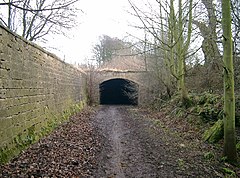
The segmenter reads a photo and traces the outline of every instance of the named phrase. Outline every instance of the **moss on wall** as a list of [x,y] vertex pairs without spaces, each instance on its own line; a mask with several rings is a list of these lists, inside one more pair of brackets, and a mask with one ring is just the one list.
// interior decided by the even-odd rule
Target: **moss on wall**
[[54,55],[44,50],[40,47],[30,42],[23,39],[17,35],[12,33],[5,28],[0,26],[0,162],[5,162],[11,158],[11,156],[18,154],[23,149],[24,149],[44,135],[48,133],[60,123],[67,120],[70,115],[80,110],[86,101],[85,87],[86,79],[86,74],[71,65],[64,62]]
[[31,145],[37,141],[41,138],[47,135],[53,131],[56,127],[63,123],[68,121],[71,116],[81,111],[85,106],[86,103],[87,102],[83,101],[70,107],[62,113],[60,117],[53,116],[53,117],[49,119],[45,125],[37,128],[35,124],[25,130],[24,132],[20,133],[16,136],[14,137],[13,142],[7,145],[9,146],[5,146],[0,149],[0,163],[3,164],[7,162],[16,156]]

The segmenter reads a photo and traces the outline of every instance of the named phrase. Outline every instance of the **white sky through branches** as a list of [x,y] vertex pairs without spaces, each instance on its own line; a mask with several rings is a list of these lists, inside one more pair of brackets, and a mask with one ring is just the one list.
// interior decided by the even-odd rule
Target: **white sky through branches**
[[[144,34],[143,30],[138,29],[131,26],[144,26],[139,19],[130,13],[135,14],[128,1],[129,0],[79,0],[76,6],[84,12],[79,12],[78,16],[78,20],[79,24],[76,24],[76,27],[68,32],[68,38],[61,35],[53,36],[54,39],[49,38],[49,40],[46,44],[42,45],[45,46],[62,59],[68,63],[74,64],[78,64],[87,63],[87,59],[91,59],[93,46],[99,42],[99,37],[103,35],[107,35],[111,37],[116,37],[120,39],[130,40],[130,41],[134,38],[129,37],[128,34],[139,37],[144,40]],[[131,0],[137,7],[149,13],[158,13],[158,8],[155,1],[143,0]],[[202,43],[198,40],[191,44],[194,49],[198,49]],[[200,59],[202,56],[201,50],[199,52]],[[197,34],[198,38],[201,36]]]
[[[132,26],[139,27],[143,27],[143,25],[139,18],[130,14],[136,14],[127,0],[79,0],[74,6],[81,10],[77,15],[77,22],[75,27],[69,31],[63,30],[67,36],[54,34],[46,35],[47,41],[42,42],[38,42],[39,45],[45,47],[49,51],[55,54],[68,63],[77,64],[87,63],[87,59],[92,59],[93,55],[92,52],[93,46],[99,43],[99,37],[103,35],[107,35],[114,38],[115,37],[129,42],[136,41],[140,39],[144,40],[144,30],[139,28],[135,28]],[[152,18],[156,18],[157,20],[153,20],[153,24],[150,24],[150,19],[147,19],[147,25],[153,25],[157,24],[159,17],[159,11],[157,2],[150,0],[130,0],[139,8],[141,15]],[[195,34],[194,40],[191,44],[192,49],[199,49],[201,42],[199,31],[194,30]],[[8,9],[6,6],[0,6],[0,13],[3,14],[5,19],[7,19]],[[153,40],[151,35],[146,36],[150,41]],[[130,37],[129,34],[139,38]],[[56,0],[48,0],[48,2],[54,1]],[[5,1],[6,0],[0,0],[0,2]],[[199,2],[199,0],[195,0],[193,1]],[[163,6],[167,6],[167,4],[163,4]],[[200,18],[199,14],[196,15]],[[183,0],[184,3],[187,0]],[[204,13],[200,14],[204,16]],[[21,17],[19,17],[19,18],[21,22]],[[202,54],[199,55],[201,58]],[[166,3],[167,1],[162,1]]]
[[48,43],[44,46],[50,47],[57,48],[52,51],[67,62],[73,64],[82,63],[86,62],[86,59],[91,59],[91,51],[93,47],[99,40],[99,36],[103,35],[107,35],[111,37],[117,37],[122,39],[127,35],[126,31],[134,31],[134,28],[129,27],[131,15],[126,11],[130,9],[128,0],[81,0],[78,4],[78,8],[84,12],[79,13],[78,17],[79,25],[78,25],[68,33],[69,38],[61,36],[54,37],[54,39],[49,39]]

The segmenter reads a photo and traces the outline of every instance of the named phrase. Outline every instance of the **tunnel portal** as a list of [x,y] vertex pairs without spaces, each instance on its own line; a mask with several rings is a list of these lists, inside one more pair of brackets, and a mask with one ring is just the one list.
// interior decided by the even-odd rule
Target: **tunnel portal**
[[113,79],[102,82],[99,86],[100,96],[100,104],[105,105],[138,105],[138,84],[132,81],[124,79],[119,78],[117,79]]

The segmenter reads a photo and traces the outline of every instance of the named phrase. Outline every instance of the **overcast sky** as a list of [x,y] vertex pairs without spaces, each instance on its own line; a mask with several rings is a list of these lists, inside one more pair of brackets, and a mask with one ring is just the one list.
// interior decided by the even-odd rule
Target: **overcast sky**
[[[116,37],[120,39],[126,39],[129,33],[135,36],[140,36],[143,40],[143,32],[137,29],[132,27],[134,25],[143,26],[139,19],[130,14],[129,12],[134,13],[130,6],[128,0],[80,0],[76,6],[84,12],[79,12],[77,20],[79,23],[76,27],[69,32],[69,38],[61,36],[55,36],[53,40],[49,39],[49,42],[47,43],[47,47],[53,47],[57,49],[51,51],[68,63],[75,64],[87,63],[86,59],[91,59],[93,46],[99,42],[99,37],[103,35],[107,35],[111,37]],[[156,3],[155,1],[137,0],[132,0],[139,8],[143,9],[153,11],[155,6],[153,4],[150,9],[148,3]],[[200,44],[199,40],[198,43],[192,43],[195,49],[198,49]],[[202,57],[202,52],[199,50],[199,56]]]
[[81,0],[79,3],[79,7],[83,12],[78,14],[78,20],[80,24],[70,31],[69,34],[70,38],[67,38],[59,36],[53,40],[49,40],[48,46],[50,46],[59,49],[53,52],[58,55],[61,59],[65,58],[65,61],[72,64],[77,63],[84,63],[86,58],[91,58],[91,52],[92,48],[99,40],[99,36],[104,34],[113,37],[117,37],[123,39],[127,34],[127,32],[133,33],[134,29],[130,27],[130,23],[133,18],[128,12],[130,8],[129,5],[128,0]]

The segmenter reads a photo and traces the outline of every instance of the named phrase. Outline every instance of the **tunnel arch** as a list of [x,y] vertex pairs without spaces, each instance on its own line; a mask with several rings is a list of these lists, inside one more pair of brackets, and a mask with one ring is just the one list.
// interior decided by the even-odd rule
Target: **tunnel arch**
[[100,104],[105,105],[138,105],[138,99],[139,85],[135,82],[127,79],[121,78],[113,78],[115,79],[110,79],[102,82],[102,83],[99,84],[99,88]]

